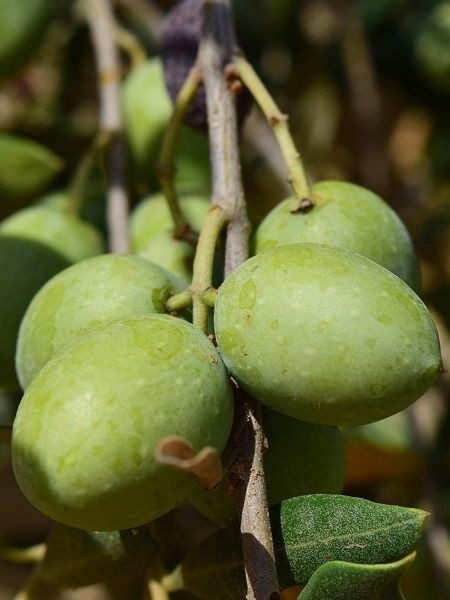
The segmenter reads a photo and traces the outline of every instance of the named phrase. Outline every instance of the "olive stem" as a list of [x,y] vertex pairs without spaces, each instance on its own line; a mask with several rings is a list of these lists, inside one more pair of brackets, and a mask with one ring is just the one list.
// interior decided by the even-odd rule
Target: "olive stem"
[[215,250],[220,234],[225,225],[229,222],[230,218],[220,205],[213,204],[209,210],[199,236],[193,267],[193,276],[192,283],[189,289],[192,295],[193,305],[193,324],[206,333],[208,329],[208,318],[209,306],[203,301],[203,296],[212,286],[212,274]]
[[108,148],[108,167],[107,219],[109,235],[109,245],[112,253],[129,253],[128,216],[128,197],[126,188],[125,147],[122,137],[122,119],[120,109],[120,95],[119,91],[120,71],[119,55],[116,40],[116,27],[111,0],[85,0],[83,4],[86,18],[90,28],[97,66],[100,101],[100,131],[107,132],[111,136]]
[[299,202],[305,198],[311,198],[311,192],[301,157],[294,143],[288,124],[288,116],[281,112],[279,108],[250,63],[241,56],[236,56],[228,69],[229,76],[237,76],[248,89],[259,106],[272,128],[287,166],[288,174],[288,180]]
[[211,307],[209,308],[214,308],[215,306],[218,291],[214,288],[210,286],[202,295],[202,300],[206,306]]
[[197,237],[191,230],[182,213],[179,205],[174,183],[175,168],[174,155],[181,127],[187,108],[196,95],[201,79],[200,69],[195,64],[191,69],[181,88],[174,104],[172,114],[169,122],[165,130],[159,163],[157,169],[157,174],[167,202],[174,224],[174,237],[195,243]]
[[[218,205],[230,219],[227,229],[225,253],[225,277],[229,276],[249,255],[248,243],[249,228],[241,175],[238,145],[237,116],[233,86],[228,86],[224,67],[232,62],[238,51],[232,21],[230,0],[205,0],[202,33],[198,59],[202,72],[206,95],[209,129],[210,151],[213,181],[213,204]],[[261,406],[255,399],[242,398],[236,403],[241,409],[236,411],[235,422],[237,431],[244,424],[245,433],[238,442],[237,462],[231,468],[240,475],[233,479],[234,489],[240,513],[240,526],[247,585],[247,600],[273,600],[280,598],[276,570],[266,491],[263,458],[265,439],[261,424]],[[202,250],[199,241],[198,254]],[[201,302],[206,312],[207,307]]]
[[109,133],[104,131],[99,131],[94,138],[79,162],[69,186],[69,191],[70,211],[75,215],[79,215],[83,208],[85,197],[85,191],[87,183],[95,161],[101,151],[107,147],[110,141],[111,137]]
[[166,300],[165,307],[167,312],[178,312],[192,305],[192,292],[189,290],[185,290],[182,292],[178,293],[171,296]]
[[129,31],[123,27],[117,25],[116,32],[116,38],[119,48],[130,58],[132,70],[136,68],[146,60],[146,54],[145,50],[136,37]]

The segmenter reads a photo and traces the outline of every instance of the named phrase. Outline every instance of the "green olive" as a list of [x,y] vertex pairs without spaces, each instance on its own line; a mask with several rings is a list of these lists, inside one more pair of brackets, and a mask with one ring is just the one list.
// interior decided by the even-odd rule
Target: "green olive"
[[233,416],[233,398],[226,370],[215,348],[206,336],[191,324],[171,316],[151,315],[115,321],[90,332],[62,350],[41,370],[27,390],[20,404],[13,428],[12,447],[13,468],[19,485],[30,502],[53,519],[74,527],[90,530],[117,530],[138,526],[153,520],[187,498],[196,483],[192,475],[162,465],[155,459],[155,448],[162,437],[173,435],[183,436],[197,452],[207,445],[222,451],[229,437]]
[[434,323],[424,304],[403,281],[379,265],[361,256],[338,248],[314,244],[294,244],[279,247],[250,258],[220,286],[215,309],[215,330],[219,349],[227,367],[242,386],[269,407],[286,415],[312,422],[334,425],[357,425],[379,420],[402,410],[418,399],[436,379],[442,366],[438,336]]
[[277,205],[265,218],[259,226],[256,233],[256,249],[257,253],[282,245],[297,243],[317,243],[340,247],[362,255],[383,266],[397,275],[417,291],[420,286],[418,265],[411,239],[405,226],[393,210],[377,195],[361,186],[339,181],[325,181],[313,186],[312,193],[314,204],[296,212],[299,203],[296,198],[290,198]]

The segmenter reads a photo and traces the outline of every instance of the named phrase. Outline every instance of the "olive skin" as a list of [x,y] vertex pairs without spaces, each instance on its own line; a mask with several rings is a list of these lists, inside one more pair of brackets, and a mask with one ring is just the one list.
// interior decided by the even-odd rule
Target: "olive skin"
[[424,304],[402,280],[370,260],[342,249],[316,244],[293,244],[279,247],[251,258],[235,271],[220,287],[216,303],[214,324],[219,350],[228,369],[244,388],[269,407],[284,414],[307,421],[332,425],[359,425],[383,419],[409,406],[435,381],[442,366],[438,336],[435,326]]
[[165,312],[165,301],[174,290],[173,281],[162,269],[146,260],[135,256],[101,255],[78,263],[59,273],[44,285],[34,297],[22,320],[17,341],[16,360],[16,369],[22,388],[26,389],[42,367],[60,350],[90,330],[100,325],[126,317]]
[[[339,428],[305,422],[291,418],[263,407],[263,425],[268,447],[264,455],[265,476],[269,507],[286,499],[310,493],[340,493],[343,487],[345,463],[343,437]],[[206,491],[199,486],[189,498],[190,502],[203,514],[213,521],[221,525],[225,525],[237,516],[236,504],[230,491],[230,483],[227,478],[215,491]]]
[[420,278],[418,264],[413,245],[406,227],[394,211],[377,195],[363,187],[342,181],[324,181],[313,185],[312,194],[315,205],[305,211],[292,212],[298,205],[298,199],[291,197],[278,204],[265,218],[259,226],[255,235],[255,247],[257,253],[282,245],[298,243],[317,243],[340,247],[365,256],[394,273],[416,291],[420,289]]
[[56,355],[37,375],[22,399],[13,428],[12,445],[13,467],[18,484],[29,501],[54,520],[78,528],[96,531],[126,529],[147,523],[168,511],[188,496],[196,482],[192,475],[158,464],[154,451],[161,438],[170,435],[181,435],[198,451],[205,446],[213,446],[222,451],[229,437],[233,416],[232,392],[224,366],[215,348],[204,334],[189,323],[169,316],[151,315],[120,320],[90,332]]

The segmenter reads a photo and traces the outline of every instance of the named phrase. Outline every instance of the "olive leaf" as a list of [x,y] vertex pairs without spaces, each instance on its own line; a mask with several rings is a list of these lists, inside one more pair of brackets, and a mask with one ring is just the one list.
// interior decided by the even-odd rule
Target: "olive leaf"
[[[270,510],[279,582],[282,589],[307,582],[313,574],[321,565],[330,561],[344,561],[353,563],[372,564],[389,563],[400,559],[411,553],[421,535],[422,524],[427,514],[420,510],[380,504],[358,498],[336,495],[319,494],[302,496],[284,501]],[[202,598],[213,597],[217,600],[245,597],[245,579],[238,528],[236,524],[231,528],[219,531],[189,553],[182,565],[183,576],[186,588]]]
[[63,168],[63,161],[55,154],[44,146],[26,138],[5,134],[0,134],[0,163],[2,167],[0,174],[0,193],[5,199],[28,198],[43,191]]
[[327,597],[336,600],[386,600],[405,600],[400,588],[400,581],[407,567],[414,561],[415,552],[396,562],[385,564],[370,565],[362,564],[355,564],[339,561],[328,562],[319,567],[300,594],[297,600],[322,600]]
[[142,572],[153,562],[157,551],[157,545],[145,529],[133,529],[121,531],[101,532],[92,532],[81,530],[55,523],[48,538],[46,554],[40,568],[40,576],[44,579],[62,587],[70,587],[75,588],[96,583],[120,579]]

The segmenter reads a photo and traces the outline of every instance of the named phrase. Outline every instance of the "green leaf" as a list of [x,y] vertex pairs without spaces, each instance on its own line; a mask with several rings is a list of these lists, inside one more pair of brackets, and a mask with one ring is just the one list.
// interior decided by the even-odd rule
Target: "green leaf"
[[50,533],[47,544],[47,551],[42,564],[40,573],[42,578],[62,587],[70,587],[75,588],[96,583],[122,579],[133,574],[143,572],[153,561],[156,555],[157,547],[156,543],[144,529],[136,529],[108,532],[90,532],[55,523]]
[[[419,510],[380,504],[361,499],[344,496],[319,494],[303,496],[284,501],[270,510],[279,580],[282,589],[305,583],[321,565],[330,561],[344,561],[353,563],[376,564],[396,561],[411,553],[420,538],[422,525],[427,513]],[[217,532],[189,554],[183,563],[183,577],[187,588],[202,598],[214,598],[220,600],[245,597],[245,579],[238,529],[236,525],[230,529]]]
[[415,557],[415,552],[399,561],[392,563],[377,565],[354,564],[346,562],[334,561],[323,564],[313,575],[299,596],[297,600],[321,600],[328,598],[335,600],[395,600],[405,600],[400,588],[400,581],[406,568],[412,563]]
[[53,180],[63,167],[63,162],[59,157],[42,145],[26,138],[5,134],[0,134],[0,193],[3,199],[29,198],[42,192]]

